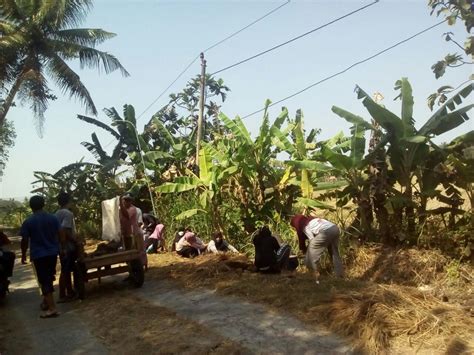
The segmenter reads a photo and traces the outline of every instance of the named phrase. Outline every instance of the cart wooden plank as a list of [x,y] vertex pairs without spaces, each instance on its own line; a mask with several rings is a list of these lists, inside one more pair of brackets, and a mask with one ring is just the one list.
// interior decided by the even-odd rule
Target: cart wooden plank
[[84,266],[85,264],[86,269],[95,268],[114,264],[127,262],[136,259],[140,257],[138,250],[134,249],[136,250],[131,250],[102,255],[96,257],[88,256],[83,259]]

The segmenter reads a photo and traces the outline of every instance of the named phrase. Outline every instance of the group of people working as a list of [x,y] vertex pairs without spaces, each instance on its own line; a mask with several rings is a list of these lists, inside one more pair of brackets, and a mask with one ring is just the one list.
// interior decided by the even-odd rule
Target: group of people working
[[204,243],[200,237],[189,228],[183,229],[181,228],[176,234],[173,241],[172,250],[183,257],[192,258],[205,253],[210,253],[215,254],[228,252],[235,253],[239,253],[237,249],[225,240],[221,232],[214,232],[211,239],[208,243]]
[[[121,230],[126,250],[130,248],[134,239],[139,241],[139,245],[143,240],[143,246],[137,245],[138,250],[144,250],[146,254],[156,253],[160,250],[167,251],[166,242],[164,237],[165,227],[154,215],[146,213],[143,214],[140,208],[136,207],[133,202],[133,197],[127,193],[120,198],[120,214]],[[216,253],[227,252],[238,253],[237,249],[228,243],[224,238],[221,232],[214,232],[210,241],[206,243],[189,227],[187,228],[180,228],[176,233],[171,246],[171,250],[181,256],[188,258],[192,258],[205,253]],[[147,263],[145,254],[143,258],[145,268]]]
[[[53,296],[57,259],[58,254],[61,265],[61,271],[59,281],[59,302],[64,302],[75,298],[71,275],[74,271],[77,259],[81,250],[76,233],[73,214],[70,209],[70,196],[63,192],[57,198],[59,209],[54,215],[44,211],[45,199],[41,196],[33,196],[29,201],[33,214],[23,222],[20,233],[21,237],[22,263],[26,263],[26,251],[30,247],[30,259],[35,267],[37,278],[41,288],[43,299],[41,304],[42,318],[56,317],[58,314]],[[296,215],[291,220],[291,226],[297,231],[299,250],[305,254],[305,263],[318,280],[317,264],[322,254],[327,249],[332,257],[335,272],[337,276],[343,276],[343,268],[338,248],[340,230],[334,223],[321,218]],[[165,226],[152,214],[145,214],[133,204],[133,198],[129,193],[120,198],[120,227],[125,249],[136,248],[141,251],[143,264],[147,268],[147,253],[156,253],[160,249],[167,251],[164,235]],[[262,227],[254,235],[252,240],[255,248],[255,265],[258,272],[267,273],[277,273],[283,270],[294,270],[298,265],[297,257],[291,254],[291,248],[273,235],[268,227]],[[180,230],[176,233],[171,250],[184,257],[191,258],[204,253],[238,252],[236,248],[229,244],[220,232],[213,233],[212,238],[208,243],[204,243],[200,237],[189,228]]]

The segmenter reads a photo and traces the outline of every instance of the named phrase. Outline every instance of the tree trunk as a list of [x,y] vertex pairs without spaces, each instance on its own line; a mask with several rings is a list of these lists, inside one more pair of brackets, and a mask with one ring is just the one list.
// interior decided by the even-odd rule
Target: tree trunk
[[13,101],[15,97],[18,92],[21,85],[23,81],[23,72],[16,80],[9,92],[5,100],[1,106],[0,109],[0,127],[2,127],[5,121],[8,112],[13,103]]

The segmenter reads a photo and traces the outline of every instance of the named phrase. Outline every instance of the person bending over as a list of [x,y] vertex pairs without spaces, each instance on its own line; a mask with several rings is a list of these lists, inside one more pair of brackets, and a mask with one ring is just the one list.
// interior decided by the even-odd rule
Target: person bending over
[[298,238],[299,248],[303,253],[306,253],[305,262],[307,268],[313,272],[318,283],[319,274],[317,268],[317,264],[323,253],[327,249],[332,257],[333,264],[336,276],[343,277],[343,267],[339,251],[339,239],[340,231],[337,225],[325,219],[300,215],[295,215],[291,220],[292,227],[296,230]]
[[206,250],[207,246],[204,242],[191,231],[187,231],[181,238],[176,245],[176,250],[177,254],[181,255],[181,256],[189,258],[193,258],[199,255]]

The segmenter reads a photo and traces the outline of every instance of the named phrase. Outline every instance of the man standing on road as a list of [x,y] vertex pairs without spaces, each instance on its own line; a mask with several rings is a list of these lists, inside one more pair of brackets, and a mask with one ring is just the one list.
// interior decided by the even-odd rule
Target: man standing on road
[[72,286],[72,282],[71,273],[73,273],[78,255],[78,243],[76,238],[75,229],[74,216],[70,209],[70,198],[69,194],[65,192],[62,192],[58,195],[57,200],[60,208],[56,213],[56,217],[58,218],[60,225],[59,237],[60,243],[60,253],[61,271],[59,281],[59,298],[58,303],[66,302],[74,299],[76,295]]
[[41,318],[49,318],[58,316],[53,296],[54,289],[53,284],[55,278],[57,258],[59,251],[59,232],[60,226],[57,217],[42,210],[45,204],[43,196],[32,196],[29,203],[34,214],[23,222],[20,233],[22,237],[21,245],[22,253],[22,262],[26,263],[26,252],[30,244],[30,259],[33,263],[36,271],[38,281],[40,285],[43,297],[42,308],[45,312],[40,315]]

